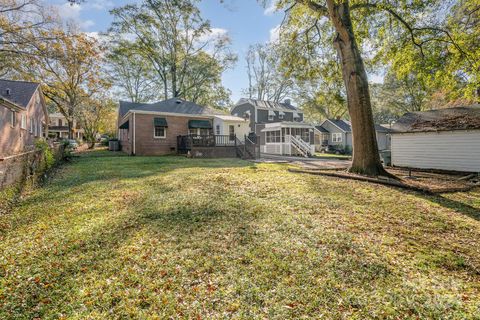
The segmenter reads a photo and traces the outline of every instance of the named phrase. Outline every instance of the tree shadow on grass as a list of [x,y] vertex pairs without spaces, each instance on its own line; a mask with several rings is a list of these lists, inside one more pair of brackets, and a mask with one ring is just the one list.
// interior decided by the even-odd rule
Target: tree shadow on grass
[[457,212],[475,220],[480,221],[480,210],[466,203],[448,198],[442,195],[432,195],[434,196],[426,195],[420,195],[424,199],[433,202],[443,207]]
[[[111,155],[107,152],[91,152],[82,155],[69,164],[57,170],[56,175],[47,182],[44,187],[22,201],[19,206],[31,206],[41,202],[53,204],[64,201],[78,193],[87,192],[95,187],[98,193],[104,193],[116,188],[127,188],[125,185],[138,179],[147,179],[158,176],[160,180],[162,175],[176,170],[191,169],[199,168],[209,170],[252,167],[253,163],[237,159],[188,159],[184,157],[174,156],[148,157],[135,157]],[[26,215],[17,219],[16,224],[17,228],[27,224],[35,222],[35,215]],[[162,192],[161,187],[156,192]],[[64,207],[67,209],[68,203]]]
[[68,179],[63,179],[56,181],[60,187],[74,187],[94,181],[116,179],[124,180],[129,179],[137,179],[181,169],[194,169],[192,168],[211,169],[244,168],[254,166],[251,162],[238,159],[191,159],[180,156],[157,156],[159,157],[121,156],[116,155],[112,156],[99,154],[93,152],[90,154],[86,154],[74,160],[72,164],[72,168],[65,168],[68,170],[74,170],[76,174]]
[[[53,239],[55,245],[39,243],[31,244],[37,248],[34,252],[23,252],[11,247],[5,248],[12,253],[3,253],[15,259],[15,264],[7,265],[1,274],[4,278],[5,289],[9,291],[9,295],[3,297],[0,303],[0,317],[10,317],[15,314],[30,318],[55,316],[61,313],[81,312],[82,308],[88,308],[87,312],[92,312],[96,305],[85,307],[89,299],[81,290],[96,290],[90,287],[82,288],[82,284],[93,284],[81,280],[95,278],[99,285],[109,288],[105,282],[109,276],[114,275],[130,263],[135,265],[135,260],[131,262],[120,259],[118,255],[127,255],[130,259],[128,251],[122,251],[137,234],[147,229],[165,239],[174,239],[166,246],[208,247],[213,248],[217,240],[208,236],[204,228],[222,233],[228,231],[235,239],[252,240],[250,224],[252,217],[239,211],[234,215],[226,215],[226,211],[211,206],[208,201],[199,204],[185,201],[179,204],[180,209],[170,208],[163,210],[155,209],[154,203],[147,203],[145,198],[137,198],[116,216],[109,213],[113,217],[106,222],[90,225],[83,220],[77,224],[73,218],[71,225],[58,226],[50,225],[44,232],[53,232],[60,237]],[[95,303],[105,304],[98,307],[105,310],[115,307],[120,301],[103,297]],[[136,284],[122,283],[123,287],[135,290]],[[195,239],[203,241],[203,244],[196,244]],[[246,242],[237,242],[238,247]],[[78,212],[79,216],[88,213]],[[143,207],[146,202],[148,207]]]

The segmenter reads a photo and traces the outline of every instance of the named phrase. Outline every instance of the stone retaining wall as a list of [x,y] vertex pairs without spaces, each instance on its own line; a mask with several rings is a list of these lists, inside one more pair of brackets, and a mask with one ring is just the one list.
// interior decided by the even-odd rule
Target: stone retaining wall
[[[36,179],[38,177],[44,174],[46,169],[45,158],[41,150],[37,150],[2,158],[0,158],[0,190],[15,185],[22,185],[30,178]],[[55,158],[55,162],[59,162],[63,156],[63,145],[59,144],[52,144],[50,147]]]

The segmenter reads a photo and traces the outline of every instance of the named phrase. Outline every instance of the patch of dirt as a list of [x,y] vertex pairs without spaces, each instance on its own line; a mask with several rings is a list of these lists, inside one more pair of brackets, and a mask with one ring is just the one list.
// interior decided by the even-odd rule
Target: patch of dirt
[[407,169],[391,168],[387,168],[388,172],[396,176],[400,180],[396,180],[385,177],[368,177],[347,172],[343,167],[335,170],[327,168],[313,168],[302,165],[300,170],[294,169],[290,169],[291,172],[321,175],[346,179],[350,179],[370,182],[408,189],[421,192],[434,193],[443,193],[468,191],[476,187],[480,187],[480,177],[477,175],[435,173],[417,170],[411,171]]
[[[435,193],[450,192],[468,190],[476,186],[480,186],[480,177],[477,175],[459,174],[435,173],[417,170],[413,171],[406,169],[392,168],[388,168],[387,171],[400,178],[402,183],[424,189],[428,189]],[[463,179],[468,176],[470,178]]]

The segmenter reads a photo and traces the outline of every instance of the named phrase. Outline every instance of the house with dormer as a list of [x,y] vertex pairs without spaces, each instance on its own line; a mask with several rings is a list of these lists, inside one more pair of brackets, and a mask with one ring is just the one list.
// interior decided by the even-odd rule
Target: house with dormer
[[260,148],[261,152],[266,154],[287,155],[309,156],[313,154],[315,150],[314,135],[314,126],[304,122],[304,116],[303,112],[292,105],[290,99],[283,102],[277,102],[249,99],[240,99],[238,103],[231,110],[231,115],[246,119],[249,122],[251,133],[254,133],[259,140]]
[[28,151],[33,150],[35,145],[35,140],[47,136],[48,124],[49,120],[45,100],[39,83],[22,81],[0,80],[0,159],[6,157]]

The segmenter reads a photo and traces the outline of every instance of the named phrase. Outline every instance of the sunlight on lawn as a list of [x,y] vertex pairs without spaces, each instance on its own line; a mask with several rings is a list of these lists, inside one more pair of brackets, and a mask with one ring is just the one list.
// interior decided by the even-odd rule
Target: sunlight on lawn
[[96,152],[85,155],[60,169],[49,184],[30,195],[11,213],[0,218],[0,318],[159,318],[343,318],[475,318],[480,312],[480,243],[479,192],[431,197],[366,183],[289,173],[284,165],[256,164],[239,160],[202,160],[177,157],[130,157],[112,156],[107,152]]

